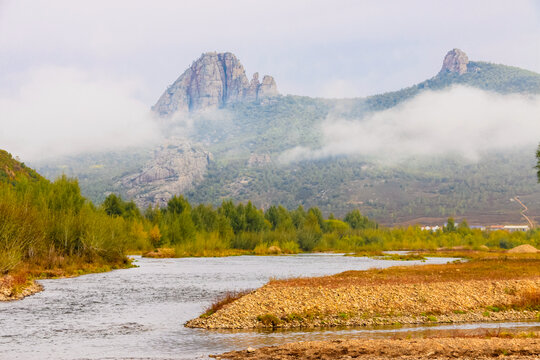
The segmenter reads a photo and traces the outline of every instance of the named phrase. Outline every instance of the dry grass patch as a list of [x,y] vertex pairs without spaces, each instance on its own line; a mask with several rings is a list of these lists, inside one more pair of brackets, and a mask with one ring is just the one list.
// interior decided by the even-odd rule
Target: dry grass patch
[[252,292],[254,290],[243,290],[241,291],[229,291],[223,294],[216,299],[206,310],[200,317],[202,318],[206,318],[225,307],[225,306],[246,295]]
[[536,311],[540,311],[540,289],[531,287],[522,292],[517,300],[512,304],[514,308]]
[[300,286],[311,287],[321,286],[331,288],[355,285],[360,286],[366,285],[371,286],[385,284],[403,284],[426,283],[475,280],[502,280],[539,278],[540,274],[540,256],[536,254],[518,254],[521,256],[501,256],[497,255],[489,258],[472,258],[468,261],[439,265],[425,265],[393,267],[384,269],[373,269],[365,271],[348,271],[329,276],[310,278],[297,278],[278,280],[273,280],[269,283],[273,286],[298,287]]
[[28,288],[34,287],[35,289],[42,288],[35,284],[34,280],[50,278],[56,278],[76,276],[85,274],[105,272],[117,269],[133,267],[129,259],[112,263],[107,263],[103,261],[93,262],[83,257],[78,257],[74,256],[69,258],[59,257],[52,262],[47,259],[43,259],[22,263],[8,273],[0,277],[0,291],[4,296],[0,300],[11,300],[18,299],[25,296]]
[[172,258],[176,257],[175,250],[171,248],[160,248],[152,251],[147,252],[142,255],[143,257],[154,258]]

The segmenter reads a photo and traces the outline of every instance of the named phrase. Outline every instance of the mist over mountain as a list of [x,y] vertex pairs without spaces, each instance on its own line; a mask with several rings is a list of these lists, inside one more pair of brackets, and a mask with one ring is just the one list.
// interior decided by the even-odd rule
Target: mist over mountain
[[354,207],[384,223],[430,222],[452,215],[468,218],[470,222],[519,221],[519,206],[508,200],[518,194],[527,202],[533,216],[540,213],[540,203],[534,176],[534,149],[540,130],[537,115],[540,111],[540,75],[523,69],[470,60],[463,51],[454,48],[444,56],[441,71],[428,80],[400,90],[364,98],[324,99],[279,94],[275,79],[265,74],[261,83],[257,72],[249,82],[243,66],[235,55],[228,53],[205,53],[168,87],[152,108],[154,115],[153,124],[159,124],[162,140],[160,146],[140,146],[135,150],[123,150],[95,155],[89,154],[36,164],[40,172],[52,178],[62,172],[79,177],[83,192],[98,201],[111,191],[119,192],[143,207],[153,204],[162,204],[176,193],[182,193],[192,201],[219,203],[224,199],[251,200],[259,207],[279,203],[289,206],[317,206],[326,212],[340,215]]

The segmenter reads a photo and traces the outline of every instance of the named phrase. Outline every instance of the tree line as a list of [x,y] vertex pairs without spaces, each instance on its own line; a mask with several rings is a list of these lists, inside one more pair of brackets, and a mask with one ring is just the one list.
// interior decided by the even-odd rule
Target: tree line
[[0,274],[8,273],[18,266],[32,264],[41,269],[51,269],[71,266],[75,268],[104,265],[121,267],[129,263],[125,255],[132,252],[150,253],[163,248],[169,249],[169,256],[216,256],[242,254],[292,253],[318,251],[358,252],[368,250],[436,249],[442,247],[465,246],[471,248],[486,246],[493,248],[509,248],[525,243],[539,246],[540,233],[535,230],[524,233],[510,233],[503,231],[487,232],[469,228],[464,222],[455,227],[452,222],[443,230],[435,232],[421,230],[418,226],[394,229],[382,227],[356,209],[349,212],[340,220],[331,214],[325,217],[319,208],[313,207],[306,209],[301,206],[291,210],[279,205],[273,205],[263,210],[250,203],[235,203],[228,199],[218,206],[191,203],[181,195],[173,196],[165,205],[150,207],[141,211],[133,201],[125,201],[118,195],[110,193],[99,207],[83,197],[77,180],[63,176],[52,182],[0,152]]

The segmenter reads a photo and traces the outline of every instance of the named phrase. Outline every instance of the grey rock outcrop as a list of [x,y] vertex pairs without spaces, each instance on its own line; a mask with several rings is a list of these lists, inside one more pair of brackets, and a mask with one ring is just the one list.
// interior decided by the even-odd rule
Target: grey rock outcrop
[[209,52],[205,53],[188,68],[164,93],[151,109],[162,116],[170,115],[178,111],[194,111],[211,107],[221,107],[226,104],[246,100],[256,100],[266,97],[278,95],[277,85],[272,76],[264,75],[262,84],[258,82],[259,73],[254,73],[253,78],[249,83],[243,66],[234,54],[228,52],[224,53]]
[[265,75],[261,84],[259,85],[258,90],[258,97],[267,97],[274,96],[278,95],[278,92],[276,83],[273,77],[268,75]]
[[443,65],[441,69],[440,73],[450,72],[454,73],[463,74],[467,72],[467,67],[469,60],[466,54],[462,50],[455,48],[447,53],[443,61]]
[[125,189],[129,197],[134,199],[135,202],[139,207],[144,208],[150,204],[157,205],[164,205],[174,195],[183,193],[191,189],[203,180],[207,172],[208,165],[212,159],[212,154],[195,145],[176,139],[171,139],[157,149],[152,160],[139,172],[125,176],[121,179],[119,184]]
[[268,164],[272,163],[272,160],[269,154],[258,154],[252,153],[249,158],[247,162],[248,167],[263,167]]

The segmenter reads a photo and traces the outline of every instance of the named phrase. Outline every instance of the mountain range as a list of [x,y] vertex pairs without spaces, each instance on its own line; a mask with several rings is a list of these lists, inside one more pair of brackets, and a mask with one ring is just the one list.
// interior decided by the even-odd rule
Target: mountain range
[[429,79],[401,90],[362,98],[328,99],[280,94],[273,76],[265,75],[260,83],[258,72],[249,80],[239,59],[232,53],[204,53],[165,90],[152,109],[166,136],[161,145],[154,147],[143,146],[118,152],[79,155],[31,164],[48,177],[55,177],[62,173],[78,177],[84,194],[98,202],[111,192],[117,192],[137,203],[141,207],[165,203],[172,195],[181,193],[194,202],[219,203],[225,199],[253,202],[261,208],[280,203],[290,208],[299,206],[319,206],[325,212],[340,215],[356,207],[383,224],[437,223],[449,216],[466,217],[470,223],[521,222],[521,206],[509,200],[518,195],[529,207],[529,216],[540,221],[540,203],[534,169],[534,148],[527,147],[515,150],[485,152],[480,161],[471,161],[452,153],[431,157],[416,157],[394,163],[387,163],[373,158],[372,154],[342,154],[285,160],[284,155],[296,149],[323,149],[327,140],[320,125],[333,120],[360,122],[390,109],[396,109],[423,94],[463,86],[496,94],[540,95],[540,74],[514,67],[470,60],[463,51],[454,48],[445,55],[440,72]]

